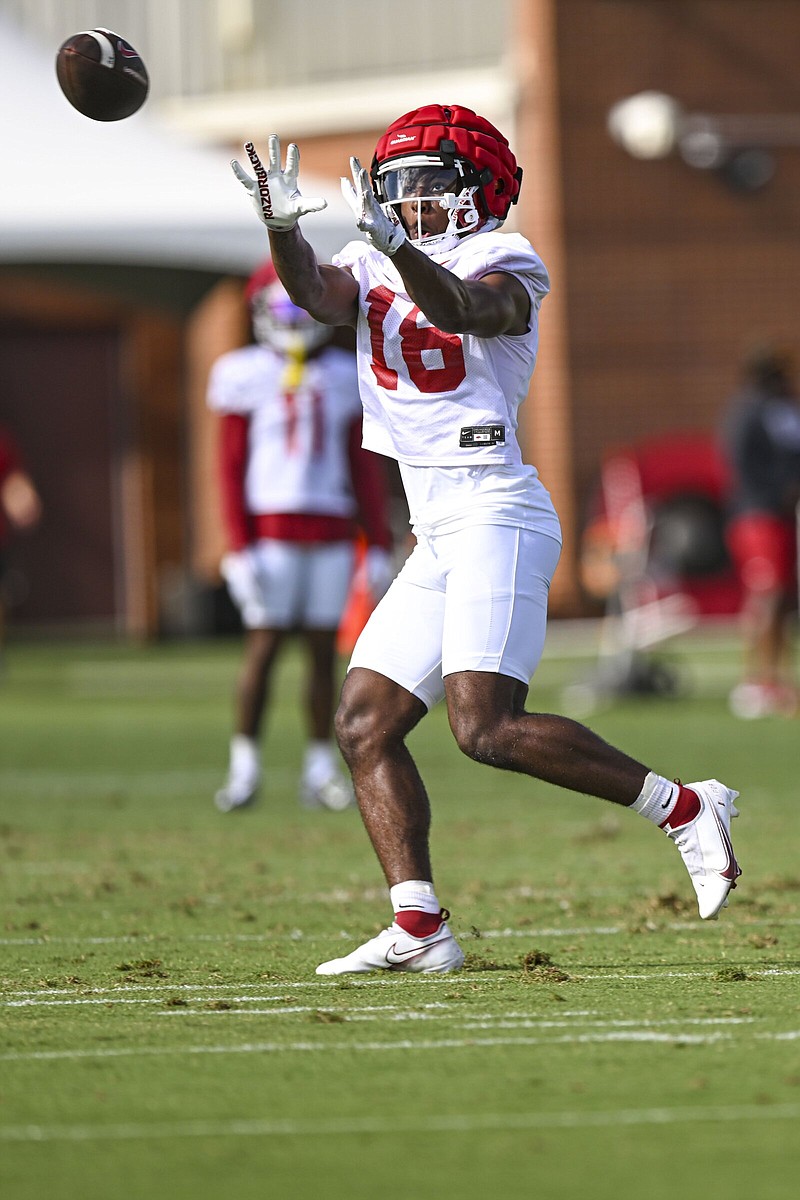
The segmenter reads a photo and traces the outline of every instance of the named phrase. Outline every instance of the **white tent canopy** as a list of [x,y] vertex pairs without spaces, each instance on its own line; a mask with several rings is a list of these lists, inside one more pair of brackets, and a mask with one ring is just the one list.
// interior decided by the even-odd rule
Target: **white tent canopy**
[[[0,264],[41,263],[129,264],[246,273],[268,253],[267,235],[230,168],[227,155],[190,144],[156,124],[146,106],[131,118],[109,124],[92,121],[73,110],[60,91],[55,74],[55,48],[50,56],[0,16],[0,43],[4,65],[0,102],[0,124],[3,134],[0,162]],[[324,262],[356,234],[352,216],[341,197],[338,182],[306,176],[301,170],[300,184],[304,195],[324,195],[330,207],[303,220],[303,232]]]

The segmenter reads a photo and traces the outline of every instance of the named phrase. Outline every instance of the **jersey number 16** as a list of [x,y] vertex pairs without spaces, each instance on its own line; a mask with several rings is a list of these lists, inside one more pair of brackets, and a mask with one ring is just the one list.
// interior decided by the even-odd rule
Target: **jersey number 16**
[[[420,327],[416,322],[422,311],[416,305],[403,319],[399,327],[400,349],[410,380],[417,389],[424,393],[436,393],[455,390],[467,376],[461,340],[457,335],[445,333],[432,326]],[[372,353],[371,368],[379,385],[389,391],[396,391],[398,384],[398,373],[387,365],[384,350],[384,322],[396,295],[386,286],[377,286],[367,294],[367,318],[369,326]],[[423,361],[423,351],[437,350],[441,353],[442,365],[437,367],[427,367]]]

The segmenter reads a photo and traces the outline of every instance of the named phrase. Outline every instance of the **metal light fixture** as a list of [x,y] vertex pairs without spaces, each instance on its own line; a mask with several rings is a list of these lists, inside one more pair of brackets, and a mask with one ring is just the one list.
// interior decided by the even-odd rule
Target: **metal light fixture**
[[676,146],[684,118],[683,110],[677,101],[664,93],[656,91],[644,91],[617,102],[609,111],[607,121],[609,131],[613,139],[634,157],[645,160],[660,159],[670,154]]
[[736,190],[754,191],[769,182],[775,171],[774,155],[769,152],[779,147],[800,147],[800,114],[770,114],[760,115],[687,113],[681,104],[671,96],[658,91],[644,91],[618,101],[608,112],[607,125],[612,138],[632,156],[645,160],[662,159],[676,150],[687,164],[693,168],[716,171]]

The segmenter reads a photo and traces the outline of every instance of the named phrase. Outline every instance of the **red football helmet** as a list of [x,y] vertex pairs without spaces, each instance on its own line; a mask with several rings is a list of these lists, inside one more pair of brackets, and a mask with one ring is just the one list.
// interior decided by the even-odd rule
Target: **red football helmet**
[[267,261],[254,271],[245,287],[245,297],[249,305],[254,335],[257,342],[264,344],[283,354],[301,350],[304,354],[308,354],[329,339],[332,332],[329,327],[318,322],[306,311],[293,303],[280,280],[271,261]]
[[400,202],[436,202],[450,213],[445,233],[423,240],[418,207],[417,230],[408,230],[412,243],[432,252],[450,249],[461,238],[486,227],[492,228],[502,223],[519,194],[522,174],[504,136],[487,120],[466,107],[429,105],[406,114],[393,122],[378,142],[371,166],[371,176],[375,193],[388,215],[398,220]]

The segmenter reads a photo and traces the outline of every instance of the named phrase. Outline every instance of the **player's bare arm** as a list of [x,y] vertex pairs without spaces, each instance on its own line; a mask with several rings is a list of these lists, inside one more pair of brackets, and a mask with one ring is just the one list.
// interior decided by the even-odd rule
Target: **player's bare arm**
[[356,324],[358,288],[354,277],[342,269],[319,264],[313,249],[303,236],[297,224],[301,216],[323,210],[328,204],[322,197],[304,198],[298,188],[299,151],[295,143],[287,147],[285,168],[281,168],[281,152],[279,138],[272,134],[268,140],[268,159],[265,167],[251,142],[244,146],[256,178],[251,177],[234,159],[231,164],[234,174],[249,194],[257,215],[268,230],[273,263],[292,300],[322,323],[334,325]]
[[523,284],[514,275],[498,272],[485,276],[479,280],[462,280],[407,242],[398,249],[393,261],[404,281],[410,297],[433,325],[447,333],[469,334],[486,338],[507,334],[520,335],[527,331],[530,314],[530,298]]
[[300,232],[299,225],[287,232],[268,232],[272,260],[278,274],[294,303],[305,309],[317,320],[325,324],[355,326],[358,313],[358,284],[350,272],[334,266],[318,263],[314,250]]

